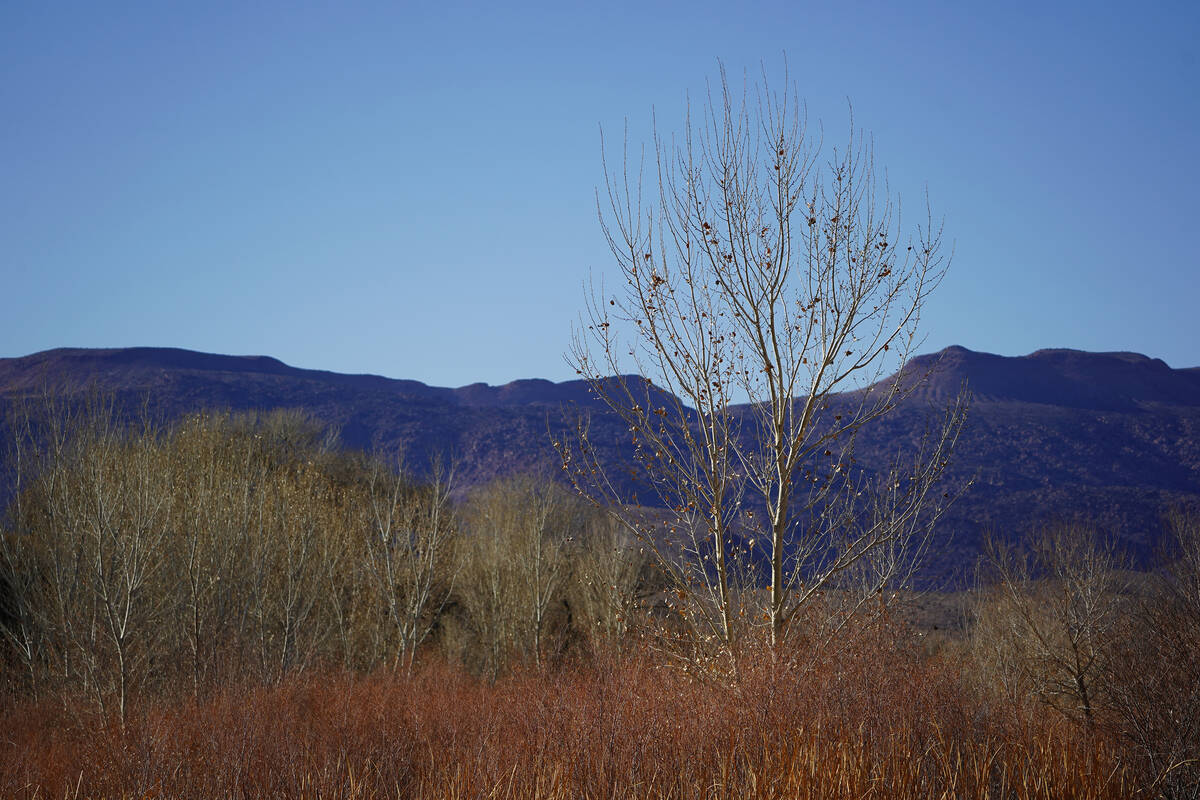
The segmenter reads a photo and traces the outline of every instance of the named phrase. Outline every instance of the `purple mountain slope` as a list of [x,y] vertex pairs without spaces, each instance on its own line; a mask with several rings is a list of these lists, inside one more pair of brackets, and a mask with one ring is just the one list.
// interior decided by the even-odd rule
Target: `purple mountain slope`
[[972,351],[955,346],[934,354],[913,359],[907,367],[911,374],[931,373],[919,395],[930,400],[944,400],[956,393],[962,378],[966,378],[977,402],[1019,402],[1082,409],[1109,410],[1129,410],[1156,404],[1194,406],[1200,405],[1200,368],[1173,370],[1163,361],[1134,353],[1094,353],[1065,349],[1043,349],[1023,357],[1005,357]]
[[[947,519],[938,556],[946,570],[973,562],[981,535],[1017,536],[1051,517],[1086,516],[1142,554],[1154,544],[1163,510],[1178,504],[1200,505],[1200,368],[1172,369],[1159,360],[1136,354],[1046,350],[1013,359],[954,347],[910,361],[904,378],[924,381],[893,413],[862,433],[856,452],[861,466],[881,469],[897,452],[917,443],[926,424],[966,382],[974,397],[949,476],[950,484],[975,483]],[[380,377],[298,369],[272,358],[221,356],[160,347],[113,350],[61,349],[0,361],[0,413],[15,399],[49,389],[72,390],[92,384],[131,401],[147,399],[167,419],[202,408],[300,408],[336,427],[350,447],[403,447],[416,464],[442,453],[456,461],[459,481],[466,488],[512,472],[558,471],[548,431],[564,429],[581,410],[592,413],[591,435],[609,461],[617,465],[628,456],[626,429],[597,403],[583,382],[516,381],[497,388],[480,383],[454,389]]]

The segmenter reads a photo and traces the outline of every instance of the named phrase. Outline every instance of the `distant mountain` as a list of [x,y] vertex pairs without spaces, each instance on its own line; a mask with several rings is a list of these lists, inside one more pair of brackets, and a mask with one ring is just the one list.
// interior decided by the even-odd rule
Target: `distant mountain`
[[[984,531],[1010,538],[1051,517],[1087,516],[1143,555],[1154,545],[1163,510],[1180,503],[1200,506],[1200,369],[1171,369],[1163,361],[1136,354],[1041,350],[1025,357],[1003,357],[954,347],[910,361],[906,377],[922,376],[925,382],[894,411],[859,437],[859,464],[881,466],[900,449],[917,442],[927,423],[966,382],[974,398],[949,475],[951,485],[976,481],[947,518],[937,556],[944,571],[972,563]],[[428,386],[416,381],[298,369],[268,357],[235,357],[159,348],[110,350],[61,349],[0,361],[0,402],[54,388],[71,390],[92,384],[128,400],[146,399],[167,419],[203,408],[251,409],[300,408],[338,428],[346,445],[363,448],[404,446],[414,462],[425,463],[436,453],[455,459],[461,486],[468,487],[507,473],[542,470],[553,475],[558,465],[547,432],[561,429],[581,408],[592,411],[591,435],[614,464],[627,457],[627,430],[592,397],[583,381],[522,380],[496,387],[478,383],[454,389]]]
[[930,371],[930,377],[921,392],[923,398],[941,401],[955,394],[962,379],[968,379],[975,402],[1017,402],[1077,409],[1126,412],[1156,406],[1200,407],[1200,368],[1173,370],[1164,361],[1129,352],[1093,353],[1067,349],[1043,349],[1023,357],[1005,357],[972,351],[953,345],[937,354],[914,358],[908,365],[911,372]]
[[1044,349],[1022,357],[1003,357],[952,346],[937,354],[915,358],[907,366],[912,374],[928,374],[928,379],[907,401],[866,436],[860,451],[874,454],[890,440],[909,440],[925,417],[924,410],[945,404],[966,380],[972,396],[968,418],[949,471],[951,485],[974,477],[975,483],[945,521],[954,534],[943,554],[947,563],[967,563],[976,556],[980,536],[989,531],[1006,538],[1019,536],[1038,524],[1055,519],[1084,518],[1117,537],[1136,559],[1149,557],[1161,533],[1163,512],[1177,506],[1200,508],[1200,368],[1173,369],[1160,360],[1133,353],[1093,353],[1064,349]]
[[[554,470],[558,465],[547,436],[551,422],[561,427],[565,409],[584,409],[598,406],[582,380],[557,384],[542,379],[518,380],[499,387],[478,383],[454,389],[429,386],[417,381],[294,368],[270,357],[217,355],[169,348],[86,349],[60,348],[20,358],[0,359],[0,399],[8,401],[45,392],[95,387],[134,405],[147,398],[155,412],[170,420],[199,409],[245,409],[300,408],[336,428],[346,446],[365,449],[403,447],[414,465],[426,465],[434,455],[455,460],[458,481],[465,487],[485,482],[505,473]],[[600,419],[598,431],[611,421]]]

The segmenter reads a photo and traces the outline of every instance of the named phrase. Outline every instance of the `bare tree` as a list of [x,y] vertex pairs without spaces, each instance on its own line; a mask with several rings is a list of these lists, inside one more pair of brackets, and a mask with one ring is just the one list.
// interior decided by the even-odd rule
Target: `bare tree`
[[72,549],[64,537],[46,535],[62,525],[67,469],[63,465],[74,453],[73,441],[86,424],[78,403],[69,403],[47,391],[16,406],[9,421],[14,488],[1,545],[5,582],[10,592],[8,612],[0,623],[4,636],[24,666],[35,696],[43,683],[64,681],[76,675],[66,636],[81,578],[80,558],[71,557]]
[[252,435],[240,435],[234,420],[227,414],[198,413],[179,422],[171,433],[169,454],[175,498],[170,559],[174,572],[175,592],[178,596],[176,618],[188,657],[193,695],[197,699],[216,665],[217,651],[224,638],[231,638],[240,601],[237,591],[247,583],[237,570],[239,560],[244,557],[235,533],[238,529],[238,495],[250,489],[249,464],[253,458],[254,440]]
[[11,471],[12,499],[6,510],[8,518],[0,518],[0,580],[0,635],[23,666],[29,688],[35,701],[39,695],[40,658],[44,634],[43,621],[39,617],[42,583],[35,567],[34,553],[36,543],[27,528],[25,494],[27,485],[35,480],[40,472],[39,465],[44,465],[44,448],[37,447],[31,408],[28,403],[14,404],[9,409],[8,431],[9,463]]
[[1082,523],[1060,523],[1039,529],[1026,549],[1006,544],[994,538],[988,542],[986,560],[996,579],[976,612],[981,619],[975,638],[998,660],[1009,681],[1031,690],[1037,697],[1069,717],[1080,717],[1089,727],[1095,721],[1107,651],[1120,617],[1121,604],[1127,599],[1127,587],[1113,543],[1102,540],[1092,528]]
[[259,665],[265,679],[278,679],[290,671],[303,669],[321,644],[328,621],[323,614],[322,544],[328,531],[326,487],[318,468],[310,464],[297,464],[291,471],[277,470],[267,476],[251,524],[253,557],[251,614],[258,640]]
[[649,561],[645,547],[607,515],[594,514],[581,534],[572,577],[571,604],[580,625],[597,650],[627,646],[643,601],[642,593],[650,582],[648,572]]
[[462,575],[458,593],[480,662],[478,666],[490,679],[495,680],[506,664],[517,637],[516,601],[518,579],[514,556],[506,550],[504,539],[479,523],[482,515],[473,508],[469,512],[468,534],[461,549]]
[[1105,673],[1108,705],[1115,719],[1116,729],[1130,745],[1149,776],[1155,796],[1167,798],[1200,798],[1200,657],[1200,528],[1200,513],[1177,508],[1167,515],[1167,535],[1160,554],[1161,563],[1128,616],[1124,614]]
[[408,664],[449,595],[451,524],[446,480],[420,487],[383,469],[372,473],[368,462],[327,452],[323,426],[292,412],[264,415],[196,414],[169,429],[133,424],[111,397],[56,396],[9,426],[19,479],[0,531],[0,655],[33,693],[60,689],[90,696],[100,712],[122,716],[139,690],[164,688],[184,678],[196,696],[214,681],[254,666],[269,680],[322,661],[373,668],[382,654]]
[[[852,129],[845,145],[823,155],[822,143],[810,136],[794,86],[777,93],[764,82],[735,93],[722,70],[720,83],[677,138],[654,134],[651,173],[656,190],[646,197],[643,160],[631,162],[627,143],[620,173],[604,167],[606,192],[598,202],[601,225],[620,272],[616,293],[593,292],[585,325],[574,337],[569,359],[595,392],[629,428],[635,450],[634,481],[670,512],[665,518],[630,509],[641,501],[624,488],[623,474],[602,463],[582,423],[574,442],[559,442],[565,467],[582,492],[614,509],[658,554],[698,620],[698,635],[730,648],[742,618],[730,562],[750,539],[764,556],[769,588],[764,617],[773,647],[782,641],[799,609],[853,566],[884,549],[919,551],[941,509],[941,495],[931,495],[962,422],[963,404],[953,406],[920,463],[906,474],[887,474],[873,488],[855,468],[853,441],[862,427],[892,410],[914,381],[880,381],[891,369],[900,374],[915,346],[921,308],[945,272],[940,229],[926,207],[923,224],[909,230],[902,223],[899,205],[879,183],[870,143]],[[875,583],[884,586],[908,573],[897,560]]]
[[421,485],[405,467],[401,456],[392,466],[376,460],[369,471],[369,521],[364,532],[361,552],[367,574],[381,597],[394,633],[393,669],[402,665],[411,672],[417,648],[425,641],[453,591],[454,577],[450,557],[456,530],[450,503],[452,473],[435,465],[429,485]]
[[575,506],[554,483],[548,481],[538,484],[528,484],[522,492],[518,487],[518,497],[523,496],[522,507],[509,507],[517,513],[509,521],[520,549],[517,555],[525,565],[523,592],[526,596],[525,623],[528,645],[536,665],[542,665],[550,609],[568,573],[567,555],[563,540],[573,534],[576,521],[568,518]]
[[540,666],[549,648],[552,631],[559,630],[565,584],[569,576],[568,539],[573,539],[582,522],[580,502],[552,482],[520,477],[497,481],[474,493],[468,505],[470,542],[461,595],[480,638],[488,673],[494,678],[505,664],[510,650]]
[[101,713],[112,713],[124,726],[133,692],[151,678],[153,655],[163,634],[162,624],[168,604],[163,588],[164,542],[168,533],[172,500],[162,444],[162,430],[147,421],[135,426],[123,422],[111,397],[92,394],[83,399],[47,400],[45,415],[27,435],[41,444],[44,458],[15,505],[22,563],[18,570],[29,576],[25,621],[36,626],[41,659],[57,679],[74,684],[91,695]]

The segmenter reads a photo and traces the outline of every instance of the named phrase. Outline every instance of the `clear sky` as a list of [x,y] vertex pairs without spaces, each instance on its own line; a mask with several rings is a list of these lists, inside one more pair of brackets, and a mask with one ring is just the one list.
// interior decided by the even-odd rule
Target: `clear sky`
[[1197,3],[751,2],[339,3],[55,3],[0,3],[0,357],[59,347],[174,346],[212,352],[271,355],[300,367],[383,374],[451,386],[529,377],[574,378],[562,358],[589,276],[611,268],[595,216],[595,187],[601,180],[599,130],[645,137],[653,107],[663,129],[677,128],[686,93],[699,94],[721,59],[731,73],[781,70],[784,52],[812,119],[842,131],[849,98],[857,124],[874,135],[877,161],[903,199],[917,205],[926,187],[956,249],[950,274],[926,310],[926,352],[952,344],[1012,356],[1048,347],[1142,351],[1178,367],[1200,365],[1200,65]]

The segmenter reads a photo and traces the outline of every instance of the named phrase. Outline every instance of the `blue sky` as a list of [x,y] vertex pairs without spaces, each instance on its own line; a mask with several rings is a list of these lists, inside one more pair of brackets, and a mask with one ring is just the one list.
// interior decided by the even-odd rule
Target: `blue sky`
[[653,107],[664,130],[678,127],[687,93],[697,96],[723,60],[729,72],[780,72],[784,55],[813,120],[843,131],[849,98],[857,124],[875,136],[876,160],[907,204],[918,205],[926,188],[955,248],[954,265],[925,314],[926,352],[952,344],[1014,356],[1049,346],[1145,352],[1178,367],[1200,365],[1200,166],[1199,14],[1195,3],[1030,3],[909,3],[379,3],[3,3],[0,12],[0,358],[61,346],[175,346],[213,352],[272,355],[298,366],[412,378],[439,385],[574,377],[562,358],[590,276],[611,269],[595,215],[595,186],[601,181],[599,129],[645,138]]

